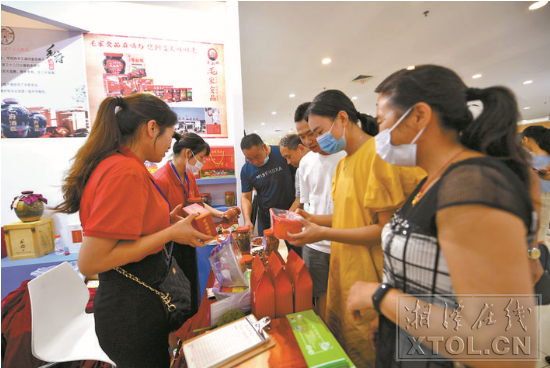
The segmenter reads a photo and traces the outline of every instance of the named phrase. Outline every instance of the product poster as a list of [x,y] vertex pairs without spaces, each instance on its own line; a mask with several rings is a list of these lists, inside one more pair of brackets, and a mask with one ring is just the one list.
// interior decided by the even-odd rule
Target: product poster
[[89,134],[90,124],[88,113],[88,97],[86,91],[86,83],[82,33],[59,30],[32,29],[2,26],[2,51],[1,56],[2,64],[1,89],[2,93],[1,122],[2,138],[35,138],[68,137],[85,137]]
[[228,137],[227,126],[224,58],[223,45],[206,43],[95,34],[84,34],[87,77],[92,122],[102,100],[109,96],[125,96],[139,92],[152,93],[165,101],[179,117],[175,130],[181,133],[194,132],[206,138],[224,138]]

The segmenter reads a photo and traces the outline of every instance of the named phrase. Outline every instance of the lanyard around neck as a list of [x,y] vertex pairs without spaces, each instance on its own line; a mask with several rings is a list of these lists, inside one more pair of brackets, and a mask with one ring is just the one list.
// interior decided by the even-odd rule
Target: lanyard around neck
[[184,188],[184,195],[185,193],[186,197],[189,197],[189,189],[190,191],[189,184],[189,180],[187,174],[187,172],[184,173],[184,177],[186,182],[187,188],[183,183],[183,182],[172,161],[170,161],[170,164],[175,174],[180,182]]
[[[150,179],[158,191],[167,203],[169,208],[169,219],[170,225],[172,224],[171,221],[171,215],[170,217],[171,210],[171,206],[168,200],[164,194],[160,189],[152,177],[150,177]],[[168,257],[167,264],[169,268],[171,263],[171,259],[174,243],[172,240],[169,247],[170,249],[168,253]]]

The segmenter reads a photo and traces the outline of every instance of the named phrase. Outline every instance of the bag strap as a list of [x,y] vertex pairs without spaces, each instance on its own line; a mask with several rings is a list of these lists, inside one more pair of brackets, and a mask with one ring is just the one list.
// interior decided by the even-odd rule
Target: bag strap
[[[171,303],[171,298],[169,293],[164,294],[158,290],[153,288],[142,281],[136,276],[127,271],[121,267],[115,267],[114,270],[118,272],[124,276],[142,285],[155,293],[160,296],[160,297],[167,307],[169,312],[176,310],[176,306]],[[168,253],[166,248],[163,249],[168,257]]]

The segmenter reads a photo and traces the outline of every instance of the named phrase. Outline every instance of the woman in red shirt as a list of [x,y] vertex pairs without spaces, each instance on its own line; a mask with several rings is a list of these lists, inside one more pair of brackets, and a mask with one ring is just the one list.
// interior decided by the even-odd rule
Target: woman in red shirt
[[[176,141],[173,146],[173,159],[156,171],[153,175],[157,184],[173,208],[181,204],[185,204],[188,198],[200,198],[201,194],[198,188],[194,174],[200,171],[203,165],[204,157],[209,156],[210,152],[210,146],[198,135],[194,133],[188,133],[181,135],[175,132],[174,137]],[[194,247],[182,244],[178,244],[173,251],[173,255],[190,282],[192,295],[191,302],[192,314],[197,312],[200,301],[200,291],[196,251]],[[204,203],[205,208],[209,210],[213,217],[221,219],[226,214]]]
[[204,246],[200,239],[208,241],[210,237],[195,230],[190,224],[196,214],[183,219],[177,215],[181,207],[170,212],[170,207],[145,166],[143,161],[160,162],[169,149],[177,118],[165,102],[150,94],[135,94],[127,97],[108,97],[101,104],[89,137],[77,153],[64,181],[62,189],[65,200],[55,208],[58,212],[73,213],[79,210],[84,236],[78,259],[79,270],[86,276],[99,274],[100,284],[94,300],[94,314],[96,331],[101,347],[119,368],[133,368],[168,367],[170,362],[168,350],[168,336],[171,331],[160,296],[149,289],[113,270],[119,266],[152,287],[156,287],[167,273],[167,259],[163,246],[171,241],[198,246]]

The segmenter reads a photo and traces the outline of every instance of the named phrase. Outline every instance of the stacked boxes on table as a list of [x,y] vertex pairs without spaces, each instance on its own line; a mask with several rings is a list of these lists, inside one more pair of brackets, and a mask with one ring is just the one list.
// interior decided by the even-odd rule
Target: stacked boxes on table
[[286,266],[284,260],[275,251],[269,258],[269,263],[267,271],[257,254],[252,264],[252,273],[250,282],[252,311],[257,318],[262,318],[268,316],[272,318],[277,317],[281,317],[291,313],[307,310],[312,308],[312,281],[308,270],[303,261],[295,252],[291,250],[288,256]]

